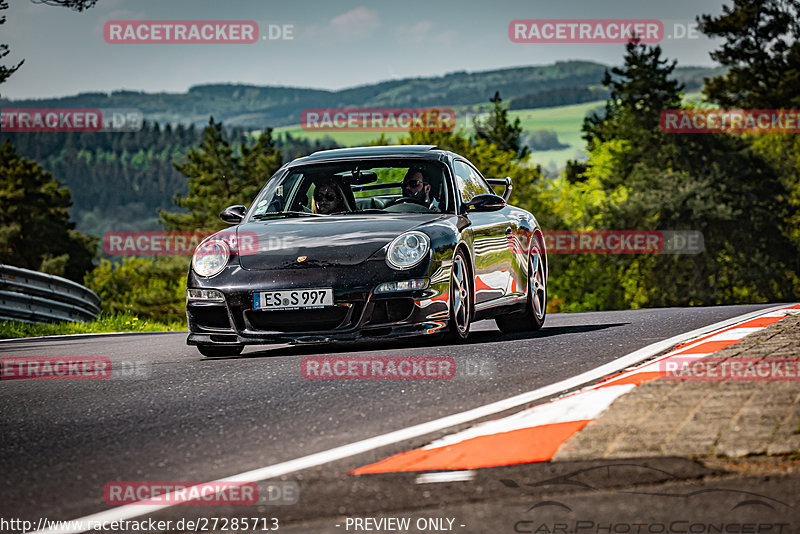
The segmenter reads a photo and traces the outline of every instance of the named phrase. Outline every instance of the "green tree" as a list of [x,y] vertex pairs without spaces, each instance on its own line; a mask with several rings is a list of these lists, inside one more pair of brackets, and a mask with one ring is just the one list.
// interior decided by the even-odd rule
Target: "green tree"
[[[791,208],[785,187],[774,170],[741,136],[722,134],[687,135],[663,133],[657,121],[661,109],[680,107],[680,86],[670,78],[673,66],[660,58],[660,49],[628,44],[624,67],[605,79],[612,89],[605,117],[587,120],[586,130],[590,153],[582,187],[594,188],[598,202],[587,206],[587,220],[598,229],[700,230],[705,236],[705,251],[697,256],[667,255],[600,257],[596,262],[609,265],[605,272],[617,277],[595,282],[620,286],[618,307],[758,302],[790,298],[797,287],[797,269],[793,262],[793,248],[785,236],[783,224]],[[587,260],[575,260],[574,265]]]
[[627,44],[623,67],[613,67],[610,72],[606,70],[602,82],[610,91],[603,116],[592,115],[586,118],[583,126],[584,136],[591,150],[597,142],[603,142],[623,136],[629,138],[632,131],[648,134],[646,138],[638,140],[637,145],[640,149],[639,154],[648,153],[661,140],[658,134],[659,119],[661,111],[680,107],[682,86],[672,76],[677,62],[670,63],[661,56],[661,46],[649,47],[634,40]]
[[[710,56],[730,69],[726,74],[708,80],[704,92],[706,97],[726,107],[756,109],[779,109],[800,107],[800,2],[796,0],[735,0],[732,7],[724,6],[721,16],[704,15],[698,18],[701,30],[708,36],[725,39]],[[757,153],[766,160],[779,175],[783,185],[788,192],[790,208],[784,232],[791,240],[796,254],[794,262],[796,272],[800,263],[800,171],[800,143],[795,133],[757,133],[743,136]]]
[[720,47],[711,53],[712,58],[728,69],[727,73],[707,80],[703,92],[708,99],[726,107],[740,107],[754,109],[780,109],[800,106],[800,0],[733,0],[733,6],[724,5],[720,16],[703,15],[697,18],[701,31],[709,37],[724,40]]
[[219,219],[219,214],[225,207],[235,204],[249,204],[268,178],[280,167],[282,160],[281,154],[274,146],[270,129],[265,130],[252,146],[242,144],[240,155],[224,135],[222,123],[217,123],[211,118],[198,146],[189,151],[185,162],[174,165],[187,178],[189,191],[185,196],[176,195],[174,203],[189,212],[177,212],[159,211],[161,219],[166,228],[172,230],[216,232],[225,226]]
[[[92,7],[96,4],[98,0],[38,0],[38,3],[44,3],[48,5],[67,7],[79,12]],[[9,67],[0,64],[0,85],[4,82],[22,66],[25,60],[21,60],[17,65]],[[9,46],[6,44],[0,44],[0,59],[9,54]],[[8,4],[6,0],[0,0],[0,10],[8,9]],[[0,16],[0,26],[6,22],[6,16]]]
[[101,298],[102,312],[107,314],[128,313],[162,322],[185,321],[186,275],[189,265],[189,258],[177,256],[173,257],[144,258],[132,257],[124,258],[121,263],[112,263],[105,259],[101,260],[101,264],[85,276],[83,283]]
[[483,140],[491,143],[501,150],[513,152],[516,159],[524,160],[529,153],[529,148],[521,142],[523,129],[518,117],[513,122],[509,120],[507,107],[502,102],[498,91],[495,94],[490,100],[492,107],[487,118],[482,120],[478,118],[473,119],[476,140]]
[[91,268],[98,240],[74,231],[74,223],[69,222],[70,191],[37,163],[20,156],[7,139],[0,148],[0,245],[0,263],[4,263],[58,275],[80,282],[85,272]]
[[[22,59],[17,65],[9,67],[4,65],[0,65],[0,84],[4,83],[10,76],[19,69],[24,62]],[[0,44],[0,59],[6,56],[10,53],[8,44]],[[5,10],[9,7],[6,0],[0,0],[0,10]],[[5,24],[6,20],[5,14],[4,16],[0,16],[0,25]]]
[[98,0],[34,0],[34,3],[39,3],[49,5],[51,6],[66,7],[79,12],[91,8],[96,4]]

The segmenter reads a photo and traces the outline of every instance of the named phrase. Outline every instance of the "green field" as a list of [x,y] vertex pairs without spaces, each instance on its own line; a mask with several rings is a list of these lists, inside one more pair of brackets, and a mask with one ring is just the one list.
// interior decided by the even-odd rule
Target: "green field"
[[548,108],[510,111],[509,114],[512,119],[519,117],[524,130],[528,131],[541,130],[550,130],[555,131],[561,144],[570,145],[569,148],[559,150],[539,151],[532,152],[531,159],[533,163],[542,165],[546,169],[563,168],[568,159],[584,159],[585,142],[582,138],[581,128],[585,116],[595,110],[601,110],[606,101],[596,101],[587,103]]
[[[596,101],[587,103],[555,107],[508,111],[512,120],[519,117],[524,130],[528,132],[536,130],[550,130],[556,132],[559,142],[570,147],[559,150],[537,151],[531,153],[531,162],[552,170],[563,168],[568,159],[585,159],[585,142],[582,138],[581,128],[585,116],[595,110],[602,110],[606,101]],[[313,140],[329,137],[344,146],[362,146],[378,138],[380,134],[373,132],[343,132],[325,133],[304,131],[299,125],[274,129],[276,134],[290,133],[293,137],[304,137]],[[457,127],[471,130],[474,114],[455,107],[457,118]],[[386,134],[391,142],[395,144],[403,132]],[[699,99],[699,93],[685,94],[685,100]]]
[[[563,167],[567,160],[580,157],[584,143],[581,137],[581,126],[586,113],[603,106],[604,101],[557,107],[510,111],[509,114],[512,119],[519,117],[524,130],[551,130],[556,132],[561,143],[571,146],[562,150],[532,152],[532,162],[547,167]],[[305,131],[299,125],[274,129],[275,134],[288,133],[294,137],[303,137],[313,140],[329,137],[344,146],[357,146],[368,144],[378,138],[380,134],[375,132],[336,132],[328,133]],[[457,128],[472,129],[472,119],[476,114],[457,109]],[[385,134],[395,144],[403,132]]]

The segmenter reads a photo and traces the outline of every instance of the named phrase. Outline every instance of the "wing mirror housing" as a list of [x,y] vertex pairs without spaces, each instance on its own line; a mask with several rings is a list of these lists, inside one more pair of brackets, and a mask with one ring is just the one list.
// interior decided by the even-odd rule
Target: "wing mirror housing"
[[464,204],[463,207],[462,213],[477,212],[488,212],[497,211],[504,208],[506,204],[505,200],[501,197],[493,194],[481,194],[475,196],[471,201]]
[[247,208],[243,205],[234,205],[226,208],[221,212],[219,216],[221,220],[228,224],[234,225],[241,223],[245,216],[247,212]]

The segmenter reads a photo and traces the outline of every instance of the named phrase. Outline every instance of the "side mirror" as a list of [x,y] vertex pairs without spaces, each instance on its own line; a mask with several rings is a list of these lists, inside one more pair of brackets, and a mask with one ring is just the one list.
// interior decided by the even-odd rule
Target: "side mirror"
[[221,220],[227,223],[232,225],[241,223],[245,216],[247,212],[247,208],[242,205],[235,205],[226,208],[221,212],[219,216]]
[[463,213],[476,212],[486,212],[497,211],[504,208],[506,204],[505,200],[501,197],[491,194],[480,194],[482,195],[477,195],[469,202],[464,204],[463,209]]

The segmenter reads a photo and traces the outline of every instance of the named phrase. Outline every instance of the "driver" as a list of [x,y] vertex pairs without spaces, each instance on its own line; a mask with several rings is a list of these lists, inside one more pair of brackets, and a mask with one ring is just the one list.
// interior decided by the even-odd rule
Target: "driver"
[[402,185],[403,197],[410,198],[420,201],[430,208],[432,201],[430,197],[431,185],[422,167],[410,167],[404,178]]

